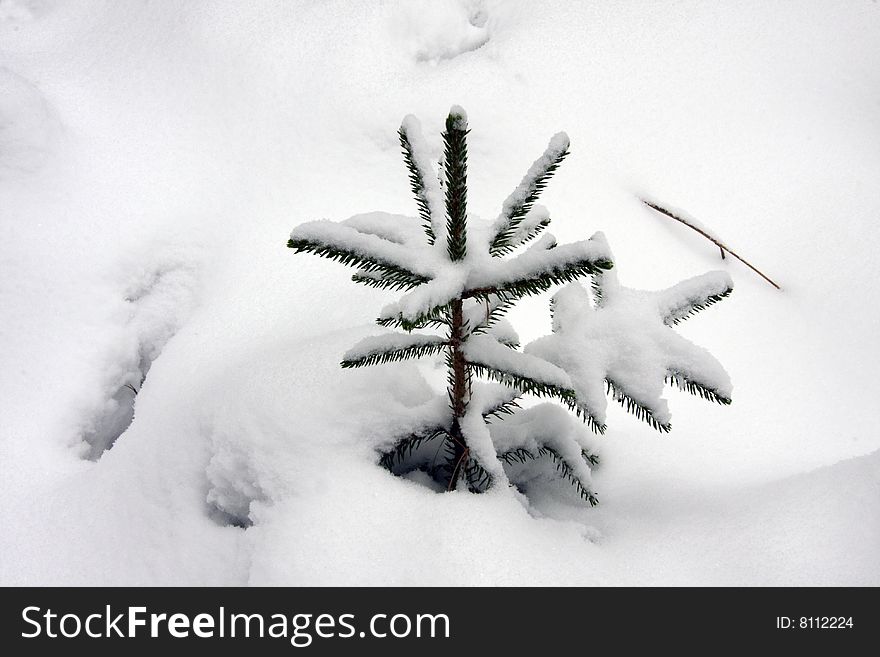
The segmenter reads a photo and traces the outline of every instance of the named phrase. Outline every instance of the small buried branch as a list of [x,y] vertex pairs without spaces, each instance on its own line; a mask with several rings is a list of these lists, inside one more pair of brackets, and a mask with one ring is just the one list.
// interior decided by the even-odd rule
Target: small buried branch
[[669,210],[651,201],[642,198],[641,200],[644,204],[658,212],[687,226],[707,239],[720,248],[722,260],[725,258],[725,253],[728,253],[736,258],[760,276],[766,281],[778,290],[782,289],[779,285],[715,237],[708,233],[704,230]]

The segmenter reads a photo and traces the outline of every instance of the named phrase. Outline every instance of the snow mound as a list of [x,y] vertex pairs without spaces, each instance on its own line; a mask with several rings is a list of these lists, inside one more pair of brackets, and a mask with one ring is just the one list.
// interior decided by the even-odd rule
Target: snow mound
[[44,166],[55,143],[61,132],[60,124],[51,107],[44,96],[34,84],[5,67],[0,66],[0,178],[36,172]]
[[435,64],[481,48],[490,40],[488,13],[479,0],[416,0],[402,5],[392,20],[391,32],[410,56],[419,62]]
[[[874,431],[880,315],[880,226],[877,79],[880,15],[873,3],[837,3],[820,12],[804,3],[763,3],[746,12],[739,3],[552,3],[508,2],[294,3],[143,3],[0,0],[0,525],[0,583],[41,585],[278,584],[837,584],[878,585],[880,432]],[[564,244],[601,228],[614,246],[623,286],[661,290],[700,271],[723,269],[736,281],[736,296],[675,330],[694,344],[709,345],[736,383],[736,403],[722,410],[671,390],[677,428],[663,437],[609,404],[609,432],[595,442],[602,460],[591,472],[601,503],[591,510],[552,475],[528,480],[528,501],[514,489],[444,494],[390,474],[375,463],[390,436],[417,429],[443,373],[425,362],[417,368],[377,367],[370,374],[338,368],[346,349],[375,331],[375,313],[395,295],[354,284],[336,263],[293,257],[282,244],[291,224],[381,207],[402,216],[415,213],[395,133],[400,117],[411,111],[436,127],[454,102],[469,109],[471,212],[489,219],[553,132],[565,128],[574,146],[547,197]],[[96,461],[81,459],[82,436],[126,382],[138,380],[142,355],[153,359],[126,433]],[[653,190],[662,204],[676,203],[787,284],[780,294],[694,232],[647,210],[632,191]],[[525,344],[548,333],[547,294],[512,308],[510,317]],[[355,221],[367,233],[399,229],[384,215]],[[158,271],[168,271],[148,295],[133,299]],[[442,152],[435,138],[419,154],[435,160]],[[536,205],[524,228],[542,225]],[[405,241],[407,227],[380,237]]]
[[603,546],[621,560],[629,562],[627,575],[635,585],[776,586],[877,586],[880,582],[880,562],[877,558],[877,548],[880,543],[880,450],[867,455],[766,484],[729,489],[723,493],[676,488],[668,484],[664,493],[650,487],[647,491],[656,501],[650,505],[630,492],[622,492],[602,511]]

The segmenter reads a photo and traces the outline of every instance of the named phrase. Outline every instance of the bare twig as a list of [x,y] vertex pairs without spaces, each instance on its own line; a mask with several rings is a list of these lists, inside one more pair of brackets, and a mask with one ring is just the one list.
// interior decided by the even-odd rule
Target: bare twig
[[771,285],[777,289],[782,289],[779,285],[723,243],[697,226],[667,209],[652,202],[644,199],[640,199],[644,204],[658,212],[687,226],[707,239],[720,248],[722,260],[725,258],[725,253],[728,253],[736,258],[760,276]]

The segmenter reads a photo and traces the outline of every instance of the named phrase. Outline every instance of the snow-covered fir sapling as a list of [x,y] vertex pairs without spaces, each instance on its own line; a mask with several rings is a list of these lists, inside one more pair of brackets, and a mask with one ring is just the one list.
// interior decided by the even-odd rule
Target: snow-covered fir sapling
[[[375,212],[355,216],[341,223],[324,220],[304,223],[293,230],[287,246],[299,252],[310,252],[358,268],[352,280],[375,288],[407,291],[397,302],[384,307],[377,321],[382,327],[404,329],[364,339],[345,354],[341,367],[359,367],[445,353],[448,385],[445,393],[426,406],[423,422],[404,436],[389,436],[379,462],[397,475],[420,469],[449,491],[463,485],[472,491],[528,481],[534,467],[550,463],[591,505],[598,501],[590,485],[591,467],[597,463],[585,425],[600,435],[605,431],[606,391],[629,410],[663,432],[670,429],[668,409],[660,396],[666,381],[720,404],[730,402],[730,382],[722,367],[710,354],[671,331],[670,326],[730,294],[732,281],[724,272],[711,272],[658,293],[639,292],[620,287],[612,270],[612,254],[603,234],[562,246],[545,230],[551,221],[547,209],[535,202],[569,150],[569,138],[559,132],[503,204],[499,216],[487,223],[467,212],[467,116],[462,108],[453,106],[446,120],[440,173],[435,172],[418,120],[408,115],[398,132],[420,218]],[[552,298],[553,333],[520,348],[518,335],[503,315],[522,297],[541,293],[561,284],[568,284]],[[581,420],[551,401],[523,408],[517,402],[523,394],[558,400]],[[593,276],[593,298],[577,280]]]

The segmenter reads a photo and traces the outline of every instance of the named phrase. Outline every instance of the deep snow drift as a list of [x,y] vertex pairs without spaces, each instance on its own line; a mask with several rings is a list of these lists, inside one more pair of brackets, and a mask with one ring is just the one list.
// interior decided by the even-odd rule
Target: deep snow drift
[[[871,2],[773,6],[758,2],[732,5],[488,2],[324,3],[139,3],[0,0],[0,567],[1,584],[880,584],[880,432],[876,431],[878,292],[880,141],[880,5]],[[613,247],[621,285],[657,291],[708,270],[725,270],[736,283],[731,298],[675,329],[723,362],[733,383],[733,405],[724,408],[666,389],[675,429],[664,436],[609,403],[609,432],[593,441],[602,460],[592,477],[601,505],[590,509],[564,481],[532,481],[527,502],[512,489],[442,494],[376,467],[376,449],[428,399],[444,374],[431,361],[342,371],[338,361],[359,340],[382,331],[370,322],[397,295],[354,285],[342,267],[284,248],[293,225],[378,210],[416,215],[395,132],[405,114],[420,116],[432,158],[439,156],[441,119],[455,102],[467,108],[470,127],[469,210],[490,221],[548,138],[565,129],[572,151],[542,197],[560,243],[579,241],[601,229]],[[780,293],[690,230],[642,205],[639,194],[681,207],[783,285]],[[510,316],[524,343],[549,332],[548,296],[522,301]]]

